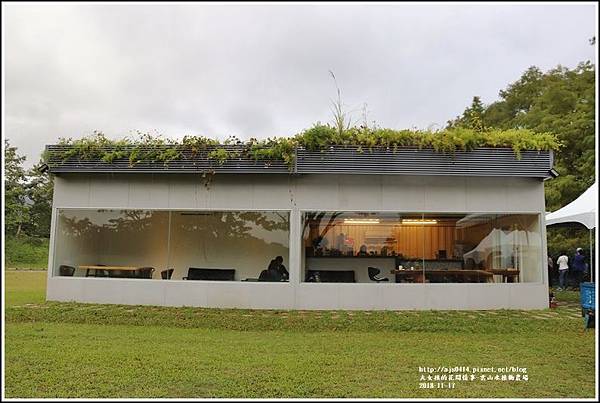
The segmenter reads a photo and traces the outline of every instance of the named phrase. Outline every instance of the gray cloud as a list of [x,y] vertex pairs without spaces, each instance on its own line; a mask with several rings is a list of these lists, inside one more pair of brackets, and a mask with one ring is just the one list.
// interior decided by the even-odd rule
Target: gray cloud
[[336,90],[327,70],[334,70],[348,109],[360,109],[366,102],[370,119],[383,126],[398,128],[440,126],[461,112],[475,94],[487,102],[496,101],[498,92],[533,64],[545,69],[561,64],[573,68],[579,61],[595,60],[594,50],[586,40],[596,33],[595,16],[597,9],[593,4],[468,5],[412,4],[271,4],[154,4],[138,5],[116,4],[6,4],[2,4],[5,45],[5,135],[28,156],[28,165],[35,163],[44,144],[55,142],[58,137],[78,137],[100,129],[113,138],[130,134],[131,130],[156,131],[172,138],[194,133],[224,138],[231,134],[242,138],[291,135],[311,125],[314,121],[330,121],[330,102]]

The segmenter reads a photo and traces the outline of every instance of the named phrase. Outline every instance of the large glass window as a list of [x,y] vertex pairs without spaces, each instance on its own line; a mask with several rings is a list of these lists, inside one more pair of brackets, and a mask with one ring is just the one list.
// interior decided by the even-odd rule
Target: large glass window
[[[304,257],[302,264],[304,282],[355,282],[360,283],[383,282],[423,282],[423,227],[419,225],[422,215],[418,214],[347,212],[305,212],[303,219],[303,233]],[[410,272],[396,273],[398,265],[404,265]]]
[[58,211],[55,239],[54,260],[54,276],[79,276],[133,278],[160,278],[161,272],[167,268],[168,212],[145,210],[75,210],[67,209]]
[[264,212],[254,211],[250,212],[224,211],[174,211],[171,215],[169,266],[174,270],[172,278],[179,279],[266,281],[286,281],[289,277],[289,212]]
[[289,212],[229,211],[225,212],[209,211],[98,210],[79,210],[65,209],[58,212],[55,239],[53,275],[58,276],[84,276],[115,278],[179,280],[266,281],[289,281]]
[[459,218],[456,222],[456,228],[454,241],[456,258],[460,258],[464,268],[478,274],[456,281],[469,282],[473,281],[482,282],[537,282],[542,281],[542,247],[539,216],[535,214],[470,214]]
[[[542,243],[539,214],[447,214],[419,213],[314,211],[302,213],[301,282],[385,283],[485,283],[538,282],[542,280]],[[289,213],[277,211],[167,211],[100,209],[60,209],[57,214],[53,272],[54,276],[98,277],[166,280],[201,280],[286,282],[289,278]]]
[[533,282],[541,281],[542,253],[538,214],[433,214],[337,212],[316,212],[303,213],[303,280],[309,282],[408,283],[470,283]]

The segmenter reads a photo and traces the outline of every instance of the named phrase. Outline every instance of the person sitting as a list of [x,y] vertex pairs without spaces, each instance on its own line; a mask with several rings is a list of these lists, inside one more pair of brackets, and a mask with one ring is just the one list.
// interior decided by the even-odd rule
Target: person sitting
[[281,277],[281,279],[285,280],[289,279],[289,273],[286,268],[283,264],[283,257],[281,256],[277,256],[274,260],[275,269],[279,274]]
[[266,281],[275,282],[289,279],[289,274],[285,267],[282,263],[283,263],[283,258],[280,256],[275,257],[277,258],[271,260],[269,264],[268,268],[262,271],[259,277],[259,281]]
[[364,245],[361,245],[358,254],[357,252],[357,256],[367,256],[368,254],[367,250],[367,246],[363,244]]
[[262,270],[259,276],[259,281],[276,281],[272,279],[272,271],[268,269],[264,269],[266,270]]

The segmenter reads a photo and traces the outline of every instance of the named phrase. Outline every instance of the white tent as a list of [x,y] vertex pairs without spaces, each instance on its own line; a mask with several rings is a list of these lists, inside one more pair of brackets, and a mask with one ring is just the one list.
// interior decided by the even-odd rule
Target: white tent
[[592,230],[596,227],[595,221],[598,198],[597,182],[596,182],[575,200],[562,208],[546,215],[546,226],[563,223],[577,222],[585,226],[590,230],[590,264],[591,268],[590,272],[593,276]]
[[560,209],[546,215],[546,226],[561,223],[576,222],[581,223],[589,229],[595,228],[595,218],[598,199],[597,183],[595,183],[576,199],[572,202]]

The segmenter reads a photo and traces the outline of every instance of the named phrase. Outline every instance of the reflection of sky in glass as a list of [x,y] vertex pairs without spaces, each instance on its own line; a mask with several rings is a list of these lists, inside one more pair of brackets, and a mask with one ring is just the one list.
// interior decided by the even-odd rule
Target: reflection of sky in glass
[[263,240],[270,243],[278,243],[282,245],[287,247],[289,243],[289,232],[282,230],[277,230],[269,231],[265,229],[260,226],[258,226],[251,222],[246,223],[253,228],[249,232],[249,234],[255,237]]

